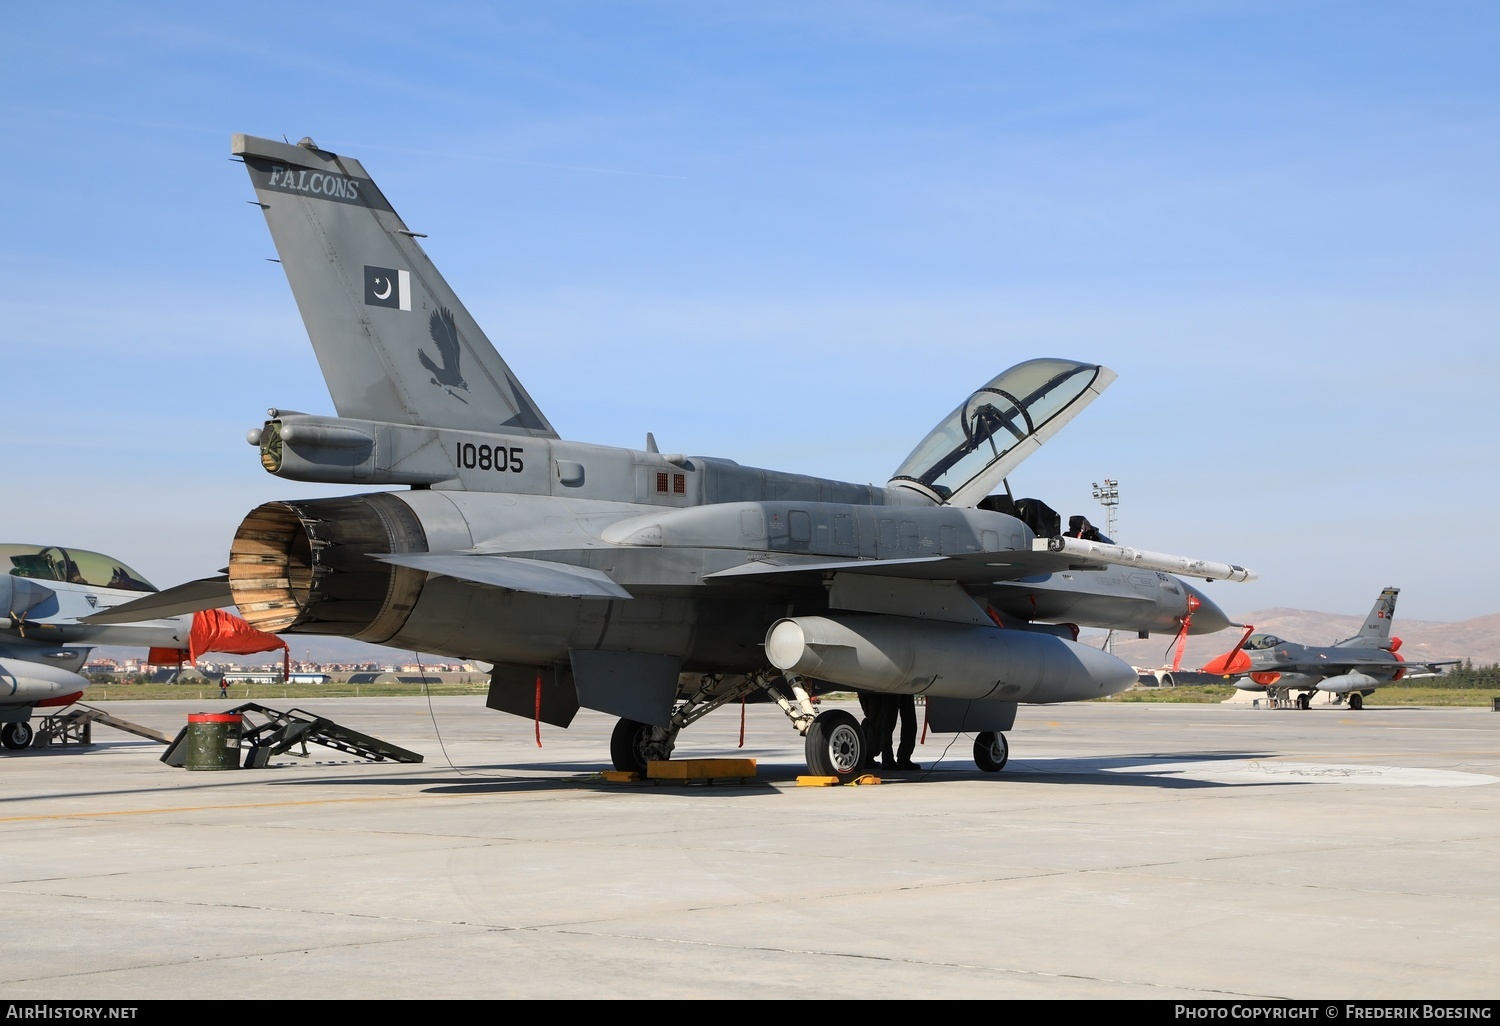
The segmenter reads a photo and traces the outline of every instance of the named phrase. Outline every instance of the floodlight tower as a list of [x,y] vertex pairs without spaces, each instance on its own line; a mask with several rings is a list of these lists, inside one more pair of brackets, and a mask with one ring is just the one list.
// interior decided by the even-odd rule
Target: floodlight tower
[[[1116,541],[1116,511],[1119,501],[1118,480],[1106,478],[1103,483],[1093,482],[1093,498],[1104,506],[1106,510],[1105,534],[1112,542]],[[1114,633],[1111,629],[1107,634],[1103,646],[1104,651],[1114,655]]]
[[1102,504],[1106,510],[1106,526],[1105,533],[1112,541],[1116,541],[1116,510],[1119,503],[1118,480],[1106,478],[1102,484],[1098,482],[1093,483],[1093,498]]

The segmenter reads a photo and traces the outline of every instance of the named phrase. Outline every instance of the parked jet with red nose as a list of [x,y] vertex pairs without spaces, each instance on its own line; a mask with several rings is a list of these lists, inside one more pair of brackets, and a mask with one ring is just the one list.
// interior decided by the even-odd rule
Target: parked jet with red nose
[[1103,365],[1041,358],[1011,367],[967,395],[880,487],[747,467],[728,459],[661,453],[650,436],[641,451],[564,440],[515,377],[358,161],[319,148],[236,135],[231,150],[245,164],[331,393],[336,417],[275,408],[249,436],[265,469],[284,480],[344,483],[368,490],[344,498],[271,501],[249,512],[231,543],[225,592],[251,624],[268,631],[336,635],[494,664],[487,704],[494,709],[566,727],[581,705],[619,717],[610,753],[618,769],[639,771],[671,754],[679,732],[718,707],[752,696],[773,699],[804,736],[810,771],[849,781],[865,764],[867,739],[850,713],[816,710],[811,695],[834,687],[924,695],[931,730],[977,733],[976,752],[987,769],[1002,767],[1017,706],[1108,696],[1135,683],[1137,673],[1121,659],[1077,642],[1077,625],[1171,634],[1220,630],[1228,620],[1212,601],[1174,573],[1205,579],[1251,580],[1245,568],[1125,548],[1090,531],[1069,538],[1045,503],[1012,497],[1006,476],[1115,379]]
[[[176,608],[164,611],[156,588],[122,561],[94,551],[51,545],[0,544],[0,606],[8,614],[0,627],[0,744],[11,750],[29,749],[37,734],[29,722],[37,708],[61,709],[79,700],[91,684],[80,672],[95,645],[141,646],[151,649],[150,658],[157,662],[190,662],[205,651],[248,653],[287,647],[281,639],[252,629],[237,618],[213,609],[228,602],[221,591],[202,584],[186,585],[176,593],[207,597],[202,609],[185,616]],[[129,603],[129,613],[115,612]]]
[[1315,691],[1346,698],[1350,709],[1362,709],[1363,699],[1381,685],[1408,677],[1413,670],[1425,675],[1441,672],[1441,667],[1458,664],[1459,659],[1407,663],[1399,651],[1402,641],[1390,633],[1399,589],[1390,587],[1383,590],[1358,633],[1330,646],[1308,646],[1283,640],[1272,634],[1248,632],[1234,648],[1203,665],[1202,672],[1230,677],[1239,675],[1234,684],[1241,690],[1267,694],[1275,702],[1285,701],[1295,691],[1299,708],[1308,709]]

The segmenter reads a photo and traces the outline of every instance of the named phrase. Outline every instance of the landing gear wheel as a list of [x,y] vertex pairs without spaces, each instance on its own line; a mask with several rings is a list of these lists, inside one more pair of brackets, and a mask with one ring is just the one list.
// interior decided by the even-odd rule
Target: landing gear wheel
[[1003,769],[1008,760],[1008,743],[1003,733],[997,732],[982,732],[977,735],[974,746],[974,760],[979,769],[987,773],[996,773]]
[[664,746],[657,738],[657,730],[650,725],[623,718],[617,724],[612,734],[610,747],[612,761],[616,769],[625,772],[633,772],[644,778],[647,772],[647,762],[666,760],[670,755],[670,746]]
[[1358,710],[1362,709],[1363,703],[1363,693],[1357,692],[1350,692],[1348,696],[1348,705],[1351,710]]
[[27,721],[17,721],[3,724],[0,728],[0,742],[5,748],[13,750],[23,750],[28,748],[32,745],[35,735],[35,731]]
[[849,713],[842,710],[829,710],[818,715],[807,731],[805,749],[808,767],[811,775],[836,777],[841,784],[849,782],[859,775],[865,763],[866,739],[858,721]]
[[1310,708],[1311,698],[1309,693],[1302,693],[1297,696],[1297,703],[1300,709],[1306,710]]

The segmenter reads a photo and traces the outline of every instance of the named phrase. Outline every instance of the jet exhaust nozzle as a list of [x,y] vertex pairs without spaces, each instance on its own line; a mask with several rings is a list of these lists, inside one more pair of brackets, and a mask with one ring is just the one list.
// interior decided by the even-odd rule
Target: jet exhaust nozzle
[[245,620],[261,631],[337,635],[378,643],[395,636],[407,619],[427,578],[426,572],[370,559],[370,554],[428,552],[426,534],[411,507],[387,492],[338,498],[267,503],[250,512],[237,530],[230,551],[229,581],[234,603]]
[[1138,680],[1134,668],[1109,653],[1048,634],[883,615],[799,616],[780,620],[768,632],[765,644],[768,659],[778,668],[844,686],[883,692],[920,693],[935,697],[1044,703],[1092,699],[1124,691]]

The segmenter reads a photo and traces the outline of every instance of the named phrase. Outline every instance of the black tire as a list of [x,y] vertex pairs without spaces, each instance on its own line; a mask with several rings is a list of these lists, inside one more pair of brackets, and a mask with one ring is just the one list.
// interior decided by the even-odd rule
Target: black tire
[[649,725],[622,718],[617,724],[612,734],[610,746],[612,761],[616,769],[623,772],[633,772],[644,778],[647,771],[647,760],[645,749],[651,729]]
[[842,785],[860,776],[866,761],[866,739],[859,722],[853,715],[842,710],[829,710],[818,715],[807,731],[805,749],[807,764],[811,775],[836,777]]
[[1355,691],[1349,693],[1348,698],[1348,702],[1350,710],[1361,710],[1363,705],[1363,696],[1361,692]]
[[974,760],[979,769],[987,773],[995,773],[1001,771],[1008,761],[1008,743],[1003,733],[997,732],[982,732],[976,736],[974,747]]
[[6,749],[15,750],[24,750],[31,746],[35,737],[35,732],[27,720],[7,723],[0,727],[0,742]]
[[1310,694],[1305,692],[1298,695],[1297,702],[1299,708],[1306,710],[1310,708],[1311,700]]

